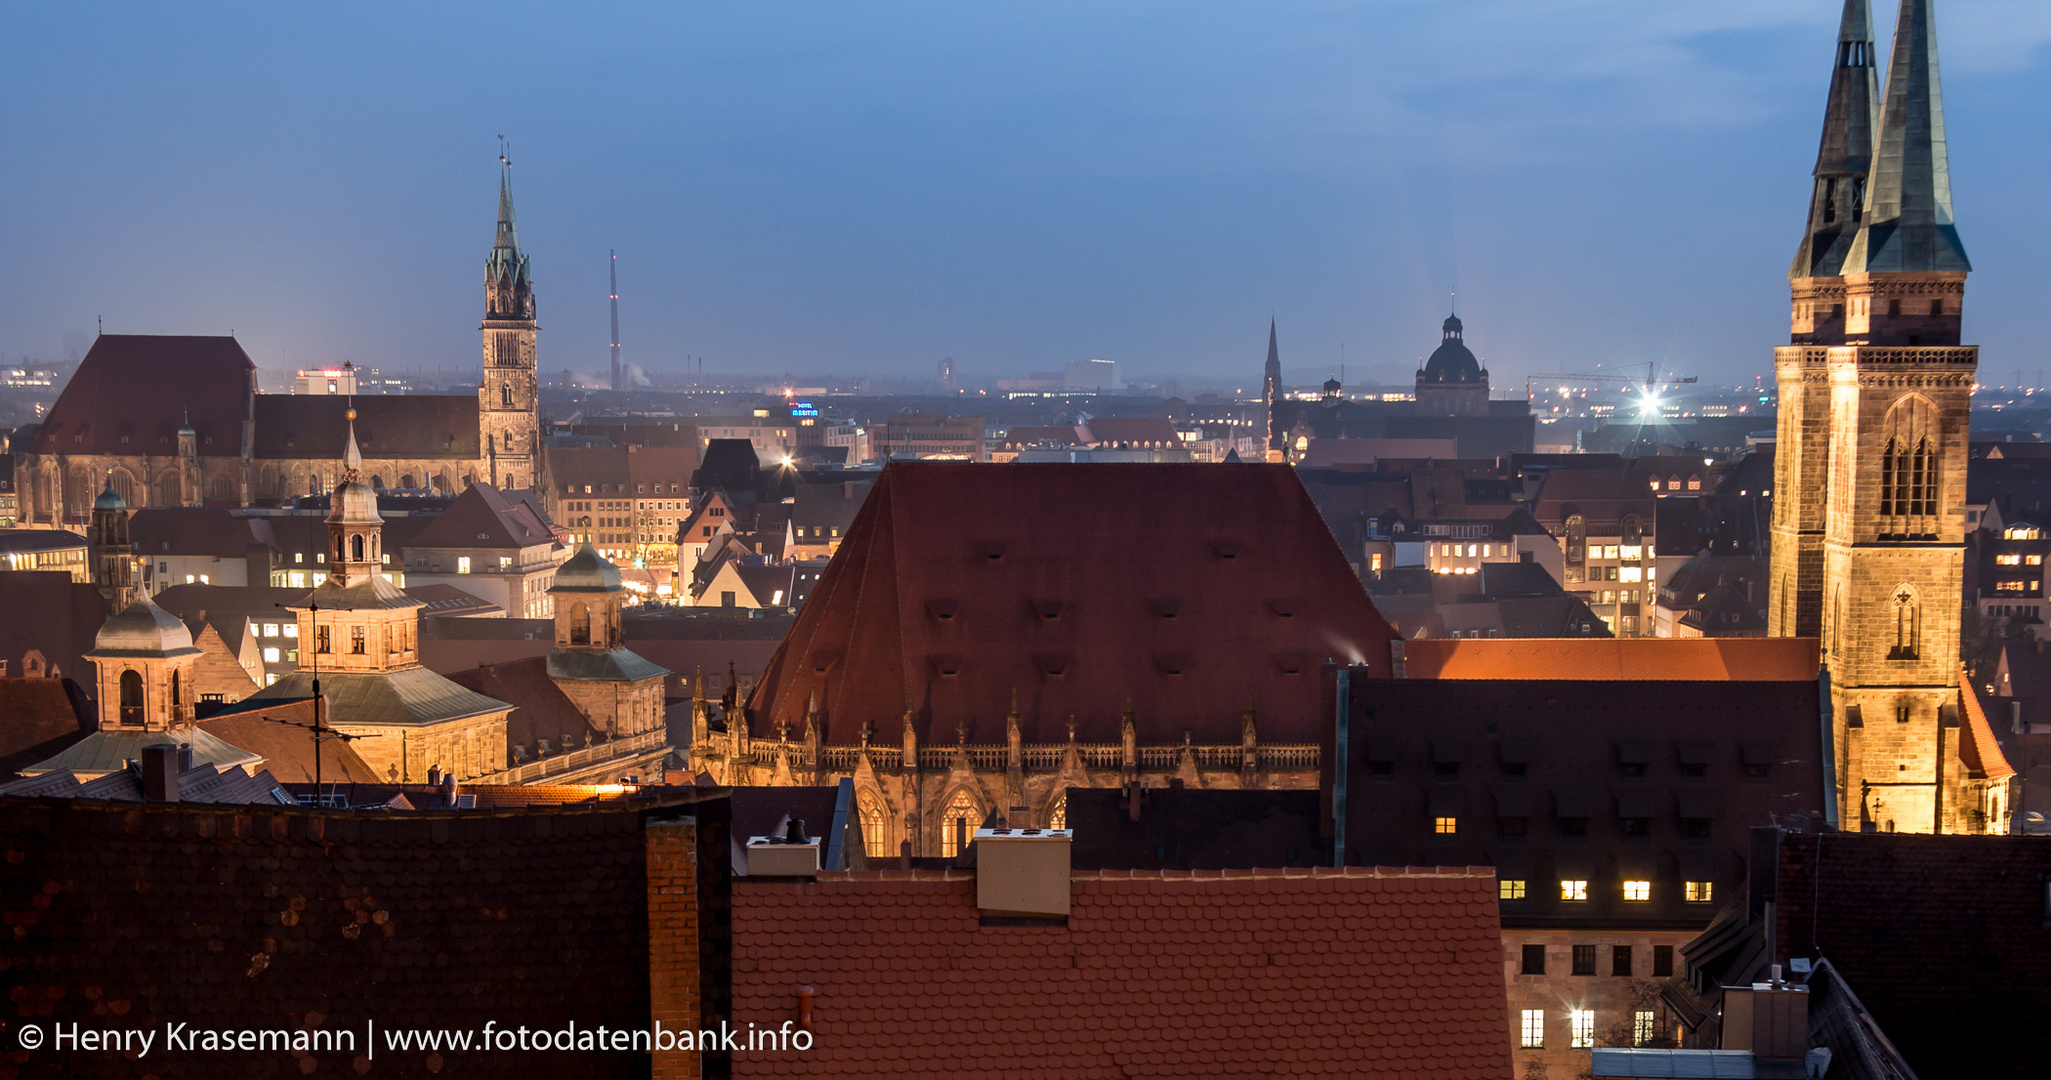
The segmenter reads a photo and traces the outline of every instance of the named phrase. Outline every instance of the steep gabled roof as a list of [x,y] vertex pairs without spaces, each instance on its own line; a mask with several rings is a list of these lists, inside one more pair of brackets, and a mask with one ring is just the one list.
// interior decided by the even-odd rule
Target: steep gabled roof
[[0,679],[0,782],[12,777],[18,768],[52,757],[81,741],[96,728],[92,707],[81,687],[71,678],[25,678],[13,673]]
[[527,504],[511,502],[492,486],[480,481],[455,498],[446,510],[411,539],[407,550],[432,548],[449,549],[476,548],[515,550],[554,544],[554,534]]
[[1901,0],[1867,194],[1866,214],[1844,260],[1843,273],[1965,271],[1971,268],[1954,223],[1935,24],[1932,0]]
[[[232,457],[243,453],[243,425],[255,385],[255,365],[234,337],[100,334],[90,348],[34,436],[14,448],[22,451],[76,455],[175,455],[179,428],[189,423],[199,435],[196,449],[202,457]],[[338,435],[328,449],[341,443]]]
[[[198,727],[216,738],[263,758],[263,768],[280,783],[312,782],[315,776],[314,703],[311,698],[294,701],[273,701],[259,708],[221,713],[199,722]],[[319,742],[320,778],[324,782],[377,782],[383,780],[346,740],[328,738]]]
[[1002,743],[1015,691],[1027,742],[1062,743],[1071,715],[1084,742],[1118,742],[1121,702],[1131,700],[1142,742],[1179,743],[1187,727],[1199,742],[1237,742],[1250,690],[1266,741],[1309,741],[1320,721],[1315,666],[1328,657],[1386,667],[1393,629],[1379,616],[1299,481],[1288,466],[1171,464],[1004,464],[916,462],[888,466],[749,702],[757,732],[771,732],[780,719],[801,727],[807,700],[817,699],[828,716],[828,742],[854,745],[865,723],[893,732],[910,703],[922,739],[952,742],[963,724],[972,743]]

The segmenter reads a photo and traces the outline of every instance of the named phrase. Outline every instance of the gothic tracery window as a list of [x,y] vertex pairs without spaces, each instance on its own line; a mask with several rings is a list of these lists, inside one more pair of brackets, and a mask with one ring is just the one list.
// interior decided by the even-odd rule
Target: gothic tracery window
[[1939,513],[1939,441],[1930,404],[1919,397],[1904,399],[1890,412],[1887,423],[1888,437],[1882,448],[1879,465],[1878,512],[1883,519],[1880,532],[1894,534],[1918,534],[1935,532],[1935,523],[1928,520]]
[[942,817],[941,855],[950,858],[963,854],[971,841],[978,821],[976,805],[973,798],[966,789],[959,789],[948,803]]
[[1892,597],[1894,608],[1894,640],[1888,654],[1889,660],[1914,660],[1918,658],[1920,629],[1919,602],[1915,591],[1906,583],[1897,588]]
[[858,801],[859,816],[865,851],[869,858],[881,858],[889,855],[887,818],[882,804],[873,793],[864,792]]

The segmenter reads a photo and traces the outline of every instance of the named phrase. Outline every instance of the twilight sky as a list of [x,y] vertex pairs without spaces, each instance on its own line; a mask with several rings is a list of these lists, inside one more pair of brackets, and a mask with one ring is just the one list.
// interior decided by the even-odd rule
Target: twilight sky
[[[1290,379],[1319,380],[1345,356],[1351,374],[1403,377],[1434,344],[1451,289],[1499,389],[1530,372],[1649,361],[1718,382],[1770,373],[1770,347],[1786,340],[1785,270],[1801,226],[1840,0],[1389,0],[1349,3],[749,3],[541,4],[8,4],[0,19],[0,356],[54,358],[88,343],[97,315],[111,332],[236,334],[266,369],[342,360],[397,368],[474,366],[501,132],[510,137],[522,239],[535,267],[544,371],[604,366],[607,248],[618,248],[626,357],[658,370],[704,355],[708,370],[929,376],[947,354],[971,377],[1025,372],[1095,355],[1123,361],[1128,372],[1257,379],[1272,312]],[[2040,0],[1940,0],[1938,12],[1958,226],[1976,266],[1965,311],[1990,383],[2046,368],[2038,322],[2051,230],[2040,207],[2051,154],[2051,4]],[[1874,0],[1883,56],[1896,5]]]

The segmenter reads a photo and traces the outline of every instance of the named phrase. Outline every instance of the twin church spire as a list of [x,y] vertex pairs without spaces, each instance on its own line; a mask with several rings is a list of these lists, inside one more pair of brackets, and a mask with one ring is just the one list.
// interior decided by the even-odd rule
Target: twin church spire
[[1789,271],[1792,293],[1791,343],[1799,345],[1884,344],[1931,345],[1957,344],[1965,274],[1971,269],[1954,224],[1932,0],[1901,0],[1883,95],[1868,0],[1845,0],[1805,232]]

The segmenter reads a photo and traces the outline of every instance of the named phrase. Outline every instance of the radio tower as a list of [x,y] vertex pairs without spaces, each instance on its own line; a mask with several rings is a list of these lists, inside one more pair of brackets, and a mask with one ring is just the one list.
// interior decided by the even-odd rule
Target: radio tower
[[610,252],[610,276],[611,334],[610,350],[611,368],[611,388],[616,391],[624,390],[620,348],[617,279],[617,256],[615,250]]

